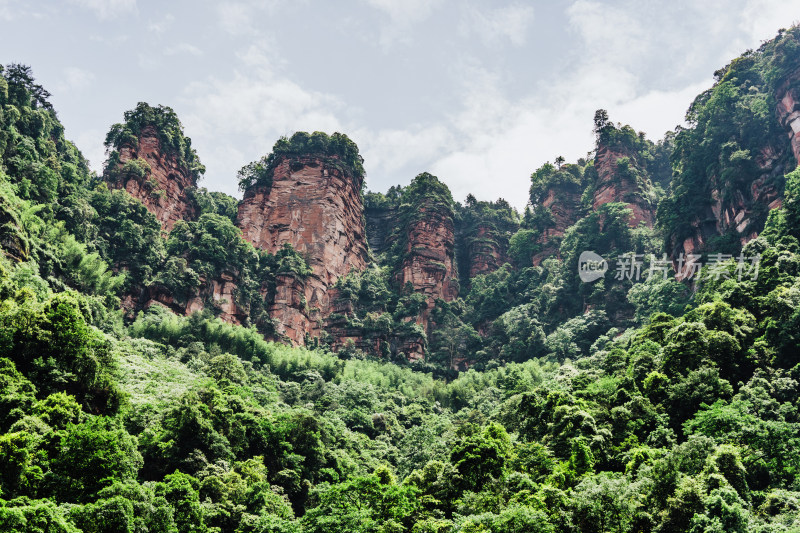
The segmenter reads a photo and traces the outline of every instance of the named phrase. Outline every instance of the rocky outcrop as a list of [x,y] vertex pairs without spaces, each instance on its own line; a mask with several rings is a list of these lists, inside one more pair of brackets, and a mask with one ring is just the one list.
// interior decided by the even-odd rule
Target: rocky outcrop
[[177,220],[191,220],[197,216],[197,208],[188,191],[196,187],[196,179],[190,169],[181,163],[178,155],[162,149],[157,130],[152,126],[146,126],[142,130],[137,143],[125,142],[118,147],[118,163],[105,171],[105,177],[110,186],[125,190],[140,201],[154,214],[161,224],[164,231],[169,232]]
[[277,322],[280,335],[296,344],[304,344],[307,337],[317,337],[320,333],[323,319],[330,314],[331,299],[328,291],[340,276],[344,276],[351,270],[361,271],[367,266],[368,256],[362,212],[361,188],[362,178],[353,174],[334,157],[309,156],[282,156],[275,162],[270,183],[256,183],[247,188],[239,207],[237,225],[243,231],[243,237],[258,248],[274,254],[285,244],[289,244],[305,258],[313,273],[304,281],[292,274],[278,273],[276,295],[269,311],[272,318]]
[[458,275],[454,260],[455,241],[453,217],[451,213],[427,206],[421,208],[406,229],[406,236],[403,259],[395,278],[399,287],[411,286],[415,292],[425,295],[427,300],[427,308],[420,316],[421,323],[428,329],[429,325],[428,319],[436,299],[451,301],[457,298],[459,290]]
[[496,229],[488,225],[481,224],[476,227],[475,234],[470,236],[465,239],[467,259],[468,263],[468,280],[478,275],[491,273],[498,269],[500,266],[509,261],[507,253],[507,238],[505,238],[505,246],[501,246],[503,241],[502,236],[497,235]]
[[244,321],[248,314],[245,310],[239,309],[235,302],[234,295],[237,288],[238,277],[236,273],[230,272],[222,272],[219,278],[211,280],[207,285],[201,277],[201,285],[205,289],[188,301],[184,314],[189,315],[195,312],[204,309],[208,304],[217,308],[217,316],[224,321],[235,324],[240,324]]
[[351,325],[349,318],[356,315],[356,304],[352,299],[340,298],[337,290],[333,289],[330,293],[331,299],[331,312],[325,322],[325,330],[330,335],[331,349],[336,350],[352,350],[390,358],[395,360],[404,358],[411,362],[424,359],[426,343],[425,338],[411,328],[407,331],[396,331],[389,333],[384,331],[365,328],[363,324],[358,328]]
[[510,260],[508,253],[510,237],[519,229],[520,224],[518,215],[504,199],[499,199],[495,202],[479,201],[472,195],[468,195],[464,205],[456,204],[456,245],[459,274],[465,286],[476,276],[493,272]]
[[788,75],[784,81],[780,84],[775,94],[777,103],[776,111],[777,117],[781,125],[786,131],[790,141],[792,151],[797,162],[800,163],[800,69],[797,69]]
[[[784,144],[776,140],[762,147],[755,157],[752,166],[744,169],[743,174],[752,177],[750,182],[736,188],[729,187],[726,193],[717,177],[713,177],[711,183],[710,204],[703,215],[690,222],[693,230],[689,236],[674,245],[672,250],[673,264],[677,266],[677,259],[682,255],[699,254],[707,250],[709,242],[716,237],[734,233],[742,245],[756,237],[762,229],[768,211],[781,207],[783,203],[782,186],[782,176],[790,169],[792,153],[796,162],[800,162],[800,69],[790,74],[778,87],[775,93],[776,101],[776,118],[786,132],[788,143]],[[678,272],[678,278],[684,277],[689,271]]]
[[733,234],[743,245],[757,236],[762,229],[768,211],[782,206],[783,199],[782,194],[781,179],[786,170],[785,165],[788,147],[782,150],[772,146],[767,146],[762,149],[755,159],[753,168],[747,172],[754,177],[746,187],[730,188],[727,193],[723,192],[723,187],[716,178],[711,181],[711,203],[704,211],[702,216],[695,218],[691,223],[692,230],[689,236],[674,245],[670,252],[679,280],[689,275],[690,269],[686,268],[679,272],[679,257],[687,258],[689,254],[699,255],[705,252],[716,252],[707,248],[716,237]]
[[635,155],[620,147],[613,149],[598,143],[594,164],[598,175],[593,197],[593,210],[598,210],[602,205],[613,202],[625,202],[632,212],[629,222],[630,227],[636,227],[642,222],[649,227],[653,227],[655,215],[655,204],[649,197],[650,183],[645,171],[639,167]]
[[199,289],[188,296],[189,299],[178,297],[167,288],[156,283],[141,290],[141,294],[129,294],[124,296],[122,300],[122,307],[133,315],[135,311],[158,304],[168,308],[177,314],[189,316],[195,312],[214,307],[216,316],[226,322],[239,325],[245,322],[249,315],[248,310],[239,308],[235,301],[235,294],[238,284],[238,276],[236,272],[225,271],[220,274],[218,278],[208,281],[202,276],[199,280]]
[[392,229],[397,220],[397,211],[395,207],[383,208],[367,207],[364,211],[366,235],[370,250],[377,256],[386,251],[390,238]]
[[542,231],[536,241],[540,246],[539,251],[533,255],[532,261],[534,266],[538,266],[545,258],[557,255],[560,239],[568,228],[577,222],[580,217],[580,200],[582,192],[579,183],[568,182],[553,185],[546,192],[539,207],[548,210],[552,219],[552,223]]

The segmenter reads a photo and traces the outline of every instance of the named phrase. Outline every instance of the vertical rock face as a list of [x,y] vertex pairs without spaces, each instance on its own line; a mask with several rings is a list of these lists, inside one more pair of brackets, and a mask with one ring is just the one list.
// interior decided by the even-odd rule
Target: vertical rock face
[[124,189],[135,198],[139,200],[154,214],[161,224],[164,231],[169,232],[177,220],[191,220],[197,216],[197,207],[188,195],[188,189],[196,187],[196,179],[193,174],[179,159],[176,155],[162,149],[156,128],[152,126],[145,126],[138,137],[138,143],[127,142],[118,147],[119,157],[117,165],[106,170],[105,177],[109,184],[115,188]]
[[[716,178],[711,181],[711,204],[705,210],[703,215],[692,221],[692,231],[689,236],[674,245],[672,250],[673,266],[677,268],[677,259],[682,254],[700,254],[705,251],[714,252],[719,250],[708,250],[709,245],[717,237],[733,233],[742,245],[757,237],[763,226],[763,218],[768,210],[781,207],[783,200],[782,196],[781,177],[785,171],[784,159],[787,151],[770,146],[765,146],[754,160],[755,165],[752,171],[754,177],[747,187],[729,190],[726,194]],[[677,273],[679,279],[684,278],[689,271],[686,267],[683,272]]]
[[479,201],[469,194],[464,205],[457,205],[456,239],[457,261],[460,276],[467,284],[474,276],[491,273],[510,260],[508,254],[510,237],[518,230],[520,225],[518,215],[503,198],[493,202]]
[[396,278],[401,286],[410,283],[414,291],[426,295],[428,302],[428,307],[432,308],[436,299],[440,298],[446,301],[451,301],[457,298],[459,289],[457,270],[454,261],[455,239],[453,216],[429,207],[423,207],[419,212],[418,218],[412,222],[407,229],[407,239],[405,247],[405,255]]
[[450,190],[432,174],[422,173],[416,177],[403,193],[403,202],[398,211],[397,223],[387,245],[396,253],[394,268],[394,283],[404,291],[407,286],[414,292],[425,296],[426,305],[416,321],[430,332],[430,315],[438,298],[450,302],[457,298],[459,290],[458,269],[455,260],[455,239],[454,206]]
[[612,202],[626,202],[633,213],[629,221],[630,227],[637,227],[642,221],[649,227],[653,226],[655,214],[655,206],[647,196],[649,182],[644,171],[638,168],[634,154],[630,153],[622,148],[612,149],[598,142],[595,160],[595,166],[598,176],[593,199],[593,209],[597,210],[602,205]]
[[732,187],[723,183],[716,175],[711,178],[710,204],[703,213],[691,222],[692,230],[689,235],[681,241],[673,244],[672,257],[676,258],[682,254],[696,254],[704,252],[713,238],[728,234],[734,234],[742,245],[756,237],[762,229],[766,211],[782,207],[783,202],[782,177],[791,166],[791,158],[800,163],[800,69],[795,69],[781,82],[775,92],[776,107],[775,114],[778,122],[786,133],[788,142],[784,143],[778,138],[764,143],[753,159],[753,163],[742,172],[746,179],[744,186]]
[[303,344],[307,336],[316,336],[320,333],[321,321],[329,314],[330,302],[329,290],[340,276],[344,276],[351,270],[362,270],[367,266],[368,256],[362,212],[361,188],[362,178],[351,173],[333,157],[293,156],[281,156],[275,161],[271,184],[255,184],[247,188],[238,210],[237,225],[242,231],[244,238],[259,248],[274,254],[285,244],[291,244],[307,261],[313,273],[304,281],[290,274],[278,275],[275,299],[269,314],[278,322],[279,332],[294,343]]
[[376,255],[383,253],[387,248],[391,231],[397,218],[397,213],[395,208],[368,208],[364,210],[366,235],[370,250]]
[[500,266],[509,261],[507,253],[507,245],[504,249],[496,237],[496,233],[492,227],[485,225],[479,225],[476,229],[475,235],[467,238],[468,276],[472,278],[478,275],[490,273],[498,269]]
[[789,74],[786,79],[778,88],[776,92],[777,107],[776,111],[779,122],[785,129],[790,140],[792,151],[797,162],[800,163],[800,68]]
[[541,205],[549,210],[553,217],[554,223],[551,227],[546,229],[543,234],[548,237],[559,237],[563,236],[565,231],[579,219],[579,213],[581,190],[577,184],[565,184],[558,187],[551,188]]
[[564,234],[567,228],[576,223],[580,216],[580,200],[582,192],[579,183],[561,183],[554,185],[547,190],[540,205],[549,211],[552,217],[552,223],[549,227],[545,228],[537,239],[537,243],[541,245],[541,249],[532,258],[533,265],[538,266],[546,258],[557,254],[559,240]]
[[225,322],[236,324],[241,324],[247,316],[247,313],[236,305],[234,295],[238,285],[238,275],[233,272],[222,272],[218,279],[214,279],[207,283],[201,279],[202,290],[187,303],[184,314],[189,315],[197,311],[203,310],[208,301],[219,309],[218,317]]

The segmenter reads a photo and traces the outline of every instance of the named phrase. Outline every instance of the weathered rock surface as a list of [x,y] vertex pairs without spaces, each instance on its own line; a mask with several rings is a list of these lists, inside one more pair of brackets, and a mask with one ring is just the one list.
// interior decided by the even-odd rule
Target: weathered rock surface
[[[692,221],[693,233],[688,237],[674,245],[671,253],[674,266],[679,255],[697,254],[707,251],[708,242],[715,237],[735,232],[743,245],[756,237],[763,227],[765,212],[782,206],[783,200],[781,187],[782,177],[787,170],[786,163],[790,150],[797,162],[800,162],[800,69],[789,76],[776,90],[776,117],[786,132],[789,142],[784,145],[765,145],[756,156],[752,181],[744,188],[733,189],[729,194],[723,194],[721,184],[714,178],[711,185],[711,204],[702,216]],[[687,275],[688,269],[678,273],[679,278]]]
[[548,190],[540,206],[549,210],[552,215],[553,224],[544,230],[537,240],[542,246],[541,250],[533,256],[533,265],[538,266],[545,258],[557,255],[558,251],[558,244],[566,229],[578,221],[580,217],[580,200],[582,192],[580,186],[576,183],[567,183],[554,186]]
[[614,150],[598,143],[594,163],[598,176],[593,199],[593,209],[598,210],[602,205],[613,202],[625,202],[632,211],[632,215],[628,222],[631,227],[636,227],[643,222],[649,227],[653,226],[655,214],[655,206],[647,197],[649,182],[644,171],[637,168],[637,163],[634,155],[621,149]]
[[366,208],[364,212],[365,220],[365,227],[368,244],[375,257],[387,250],[390,234],[397,220],[397,213],[395,208]]
[[207,280],[201,277],[199,290],[193,294],[185,302],[178,299],[165,287],[156,284],[143,289],[140,294],[129,294],[124,296],[122,300],[122,307],[130,312],[149,307],[154,304],[160,304],[176,313],[188,316],[211,306],[217,309],[217,316],[223,321],[238,325],[243,323],[248,317],[247,310],[241,309],[236,305],[234,293],[237,288],[238,275],[234,272],[222,272],[218,279]]
[[453,216],[440,210],[422,207],[415,218],[406,229],[406,240],[404,257],[396,276],[397,283],[402,287],[409,283],[415,292],[425,295],[427,300],[427,308],[420,316],[421,323],[428,329],[430,312],[438,298],[448,302],[457,298],[459,290],[458,273],[454,260],[455,240]]
[[502,246],[503,240],[501,236],[497,235],[497,231],[493,227],[486,225],[480,225],[476,228],[475,235],[469,236],[465,239],[467,259],[468,263],[468,276],[470,279],[478,275],[492,273],[509,260],[507,252],[507,239],[505,239],[505,247]]
[[789,75],[786,79],[778,88],[775,95],[777,103],[776,112],[779,121],[786,131],[789,137],[792,151],[796,160],[800,164],[800,68]]
[[361,187],[362,178],[353,175],[332,158],[303,156],[281,158],[276,164],[271,185],[255,184],[246,190],[238,211],[237,224],[246,239],[256,247],[274,254],[285,244],[289,244],[305,258],[313,273],[303,281],[290,274],[278,274],[275,299],[270,308],[270,316],[277,321],[280,334],[295,344],[304,344],[306,338],[320,335],[322,322],[330,312],[331,301],[329,291],[339,277],[345,275],[351,270],[361,271],[367,266],[368,256],[362,212]]
[[237,274],[230,272],[221,272],[219,279],[213,279],[207,285],[201,278],[201,285],[205,288],[188,302],[184,314],[189,315],[196,311],[202,310],[206,305],[211,304],[218,308],[219,312],[217,316],[224,321],[235,324],[241,324],[247,316],[247,312],[238,308],[234,299],[234,292],[237,288]]
[[[154,214],[161,224],[164,231],[169,232],[177,220],[191,220],[196,217],[198,210],[188,193],[188,189],[196,187],[196,180],[190,170],[180,163],[178,157],[162,150],[157,131],[151,125],[144,128],[138,139],[138,148],[126,143],[119,147],[119,163],[115,169],[106,169],[106,179],[112,187],[123,189],[139,200]],[[149,166],[149,172],[143,176],[123,171],[125,164],[136,159],[144,160]]]
[[387,334],[380,331],[366,331],[361,327],[348,327],[348,317],[354,316],[356,305],[351,299],[340,298],[337,289],[330,290],[331,304],[330,313],[325,322],[325,330],[331,337],[331,348],[335,350],[352,349],[370,354],[395,358],[401,353],[409,362],[424,359],[425,355],[425,338],[418,335],[398,333]]

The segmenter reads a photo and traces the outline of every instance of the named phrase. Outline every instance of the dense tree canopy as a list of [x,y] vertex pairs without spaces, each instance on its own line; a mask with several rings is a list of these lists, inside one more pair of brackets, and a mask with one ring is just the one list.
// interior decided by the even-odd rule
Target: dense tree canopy
[[[268,255],[244,241],[235,223],[236,199],[202,189],[192,191],[199,213],[164,235],[155,217],[124,191],[111,191],[91,174],[78,150],[66,140],[47,94],[23,65],[0,68],[0,430],[0,530],[12,532],[348,532],[368,533],[608,532],[790,532],[800,526],[800,174],[786,155],[774,177],[784,191],[782,204],[755,222],[759,236],[737,244],[744,256],[760,258],[757,275],[740,276],[742,265],[733,253],[689,283],[662,275],[639,281],[612,271],[594,282],[580,281],[577,262],[586,249],[612,260],[627,252],[661,255],[672,240],[686,235],[713,182],[732,195],[749,187],[756,152],[787,139],[774,121],[774,92],[800,64],[797,27],[719,70],[716,83],[689,108],[690,126],[654,144],[627,126],[615,125],[601,109],[594,121],[599,143],[629,152],[623,163],[634,182],[651,186],[660,205],[658,228],[631,227],[627,202],[609,202],[594,210],[591,200],[597,177],[594,159],[542,165],[531,177],[531,209],[521,218],[504,200],[454,202],[447,186],[429,173],[420,174],[407,186],[364,195],[368,210],[386,210],[398,217],[385,249],[366,270],[341,277],[334,288],[345,312],[330,319],[378,348],[371,354],[347,345],[335,352],[324,334],[312,349],[269,342],[276,275],[290,275],[300,282],[312,275],[305,258],[288,246]],[[459,298],[429,304],[426,296],[398,284],[392,273],[408,252],[404,232],[424,212],[454,223],[456,262],[479,235],[509,253],[508,263],[464,281]],[[343,135],[300,134],[279,141],[271,155],[242,170],[243,186],[262,180],[279,158],[321,153],[364,177],[356,146]],[[201,167],[172,110],[141,104],[109,133],[109,148],[134,142],[147,126],[199,175]],[[537,267],[530,261],[554,215],[539,209],[552,191],[566,188],[578,198],[575,217]],[[208,290],[223,276],[237,277],[238,324],[223,321]],[[410,339],[423,343],[426,359],[409,364],[398,347]],[[175,314],[169,305],[205,297],[203,312]],[[153,305],[124,307],[124,298],[166,296]],[[421,326],[423,312],[430,316],[430,331]],[[471,367],[459,372],[452,367],[457,360]]]

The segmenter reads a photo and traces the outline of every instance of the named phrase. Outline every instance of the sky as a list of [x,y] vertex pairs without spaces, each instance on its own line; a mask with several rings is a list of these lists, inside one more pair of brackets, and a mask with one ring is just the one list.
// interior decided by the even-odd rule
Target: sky
[[298,131],[344,132],[357,143],[365,160],[368,189],[384,192],[392,185],[407,185],[419,172],[430,171],[447,184],[458,202],[472,192],[480,201],[504,198],[521,210],[526,204],[530,173],[561,155],[571,162],[593,150],[592,120],[596,109],[607,109],[612,121],[630,125],[655,141],[680,124],[694,97],[712,85],[714,70],[800,20],[800,2],[795,0],[611,1],[573,0],[521,1],[463,0],[235,0],[216,3],[198,0],[0,0],[0,62],[30,64],[37,81],[47,88],[68,136],[100,173],[105,157],[103,140],[109,128],[140,101],[174,108],[207,170],[200,186],[238,196],[236,173],[242,166],[267,154],[278,137]]

